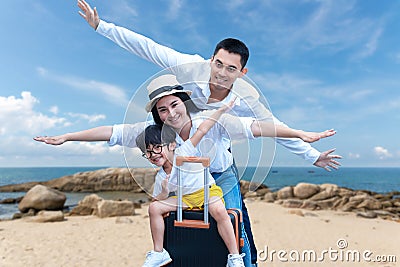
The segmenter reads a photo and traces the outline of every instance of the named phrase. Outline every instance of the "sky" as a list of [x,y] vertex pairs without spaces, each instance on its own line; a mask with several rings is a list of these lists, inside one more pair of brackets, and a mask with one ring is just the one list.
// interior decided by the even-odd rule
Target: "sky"
[[[312,145],[321,152],[336,147],[336,153],[344,156],[340,163],[346,167],[400,167],[400,143],[397,139],[400,128],[400,36],[397,31],[400,27],[399,1],[351,0],[277,0],[255,1],[251,0],[213,1],[166,0],[162,1],[93,0],[88,3],[96,7],[101,18],[145,35],[162,44],[184,53],[200,55],[205,58],[210,58],[216,43],[227,37],[239,38],[250,48],[247,77],[257,84],[275,116],[293,128],[316,131],[334,128],[338,132],[335,136]],[[158,67],[122,49],[93,30],[79,14],[76,1],[15,0],[2,2],[0,65],[0,167],[79,166],[125,166],[124,150],[120,147],[109,147],[106,142],[86,143],[72,142],[56,147],[33,141],[35,135],[54,135],[124,122],[128,104],[133,99],[138,99],[138,89],[150,77],[160,71]],[[277,145],[273,166],[311,166],[306,161]],[[136,150],[139,165],[146,165]],[[137,116],[145,117],[147,113],[138,109]],[[143,103],[147,101],[143,95]]]

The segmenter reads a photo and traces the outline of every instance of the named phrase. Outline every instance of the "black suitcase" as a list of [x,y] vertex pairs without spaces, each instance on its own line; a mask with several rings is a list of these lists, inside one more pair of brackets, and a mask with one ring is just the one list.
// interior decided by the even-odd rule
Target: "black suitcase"
[[[229,253],[223,241],[218,232],[216,221],[210,216],[208,216],[208,201],[205,200],[204,211],[182,211],[181,203],[181,193],[178,189],[178,208],[176,212],[171,212],[164,217],[165,230],[164,233],[164,247],[169,253],[173,261],[165,266],[198,267],[219,267],[226,266],[228,253]],[[229,209],[228,213],[231,219],[234,230],[239,251],[243,246],[243,242],[241,230],[242,216],[241,211],[237,209]],[[209,158],[187,157],[177,157],[176,164],[180,166],[185,162],[201,162],[205,169],[204,173],[205,185],[208,184],[208,174]],[[205,190],[205,199],[208,199],[209,194],[209,190]],[[180,188],[180,175],[178,170],[178,188]]]

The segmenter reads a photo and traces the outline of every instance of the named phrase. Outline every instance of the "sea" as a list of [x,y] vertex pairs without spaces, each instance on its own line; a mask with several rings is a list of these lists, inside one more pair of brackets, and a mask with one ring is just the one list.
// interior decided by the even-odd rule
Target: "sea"
[[[314,167],[274,167],[266,169],[253,167],[239,168],[239,172],[243,180],[250,180],[257,183],[267,185],[273,192],[286,186],[293,185],[303,182],[318,184],[329,183],[355,190],[367,190],[379,193],[386,193],[394,191],[400,191],[400,168],[361,168],[343,167],[338,170],[333,170],[329,172],[323,169]],[[101,169],[107,167],[27,167],[25,168],[0,168],[0,186],[10,184],[16,184],[35,181],[45,181],[80,172],[91,171]],[[105,199],[129,199],[135,201],[146,197],[145,193],[117,192],[98,192],[96,194]],[[7,219],[11,218],[13,214],[18,212],[17,204],[0,204],[0,219]],[[67,199],[65,206],[73,207],[89,193],[66,193]],[[24,192],[0,192],[0,200],[8,198],[17,198],[26,194]]]

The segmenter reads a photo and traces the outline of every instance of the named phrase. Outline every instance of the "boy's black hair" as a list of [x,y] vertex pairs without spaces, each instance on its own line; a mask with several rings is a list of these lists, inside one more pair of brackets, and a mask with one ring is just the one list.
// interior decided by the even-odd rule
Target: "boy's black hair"
[[[187,112],[187,113],[190,117],[190,113],[195,113],[201,111],[193,102],[189,95],[186,93],[182,92],[178,92],[178,93],[171,94],[181,99],[181,101],[185,104]],[[154,122],[159,125],[163,125],[164,124],[160,118],[156,105],[156,103],[151,110]]]
[[247,63],[249,56],[249,50],[245,44],[241,41],[237,39],[233,38],[226,38],[218,43],[215,48],[213,55],[214,56],[217,54],[220,49],[223,49],[231,53],[237,54],[241,56],[241,60],[240,61],[243,69]]
[[144,131],[137,136],[135,141],[137,145],[143,153],[144,153],[149,146],[149,145],[153,145],[168,144],[175,142],[176,134],[176,132],[170,127],[166,125],[162,126],[163,125],[159,125],[155,124],[157,125],[150,125],[146,127]]

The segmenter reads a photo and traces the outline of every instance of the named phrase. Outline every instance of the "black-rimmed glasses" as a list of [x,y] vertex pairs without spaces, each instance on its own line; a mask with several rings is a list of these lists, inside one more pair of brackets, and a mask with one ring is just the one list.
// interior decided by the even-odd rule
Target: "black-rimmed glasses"
[[161,154],[162,152],[162,148],[167,145],[165,142],[164,144],[154,145],[152,149],[153,150],[150,150],[146,149],[146,152],[142,153],[142,157],[147,158],[145,159],[150,159],[153,153],[154,154]]

